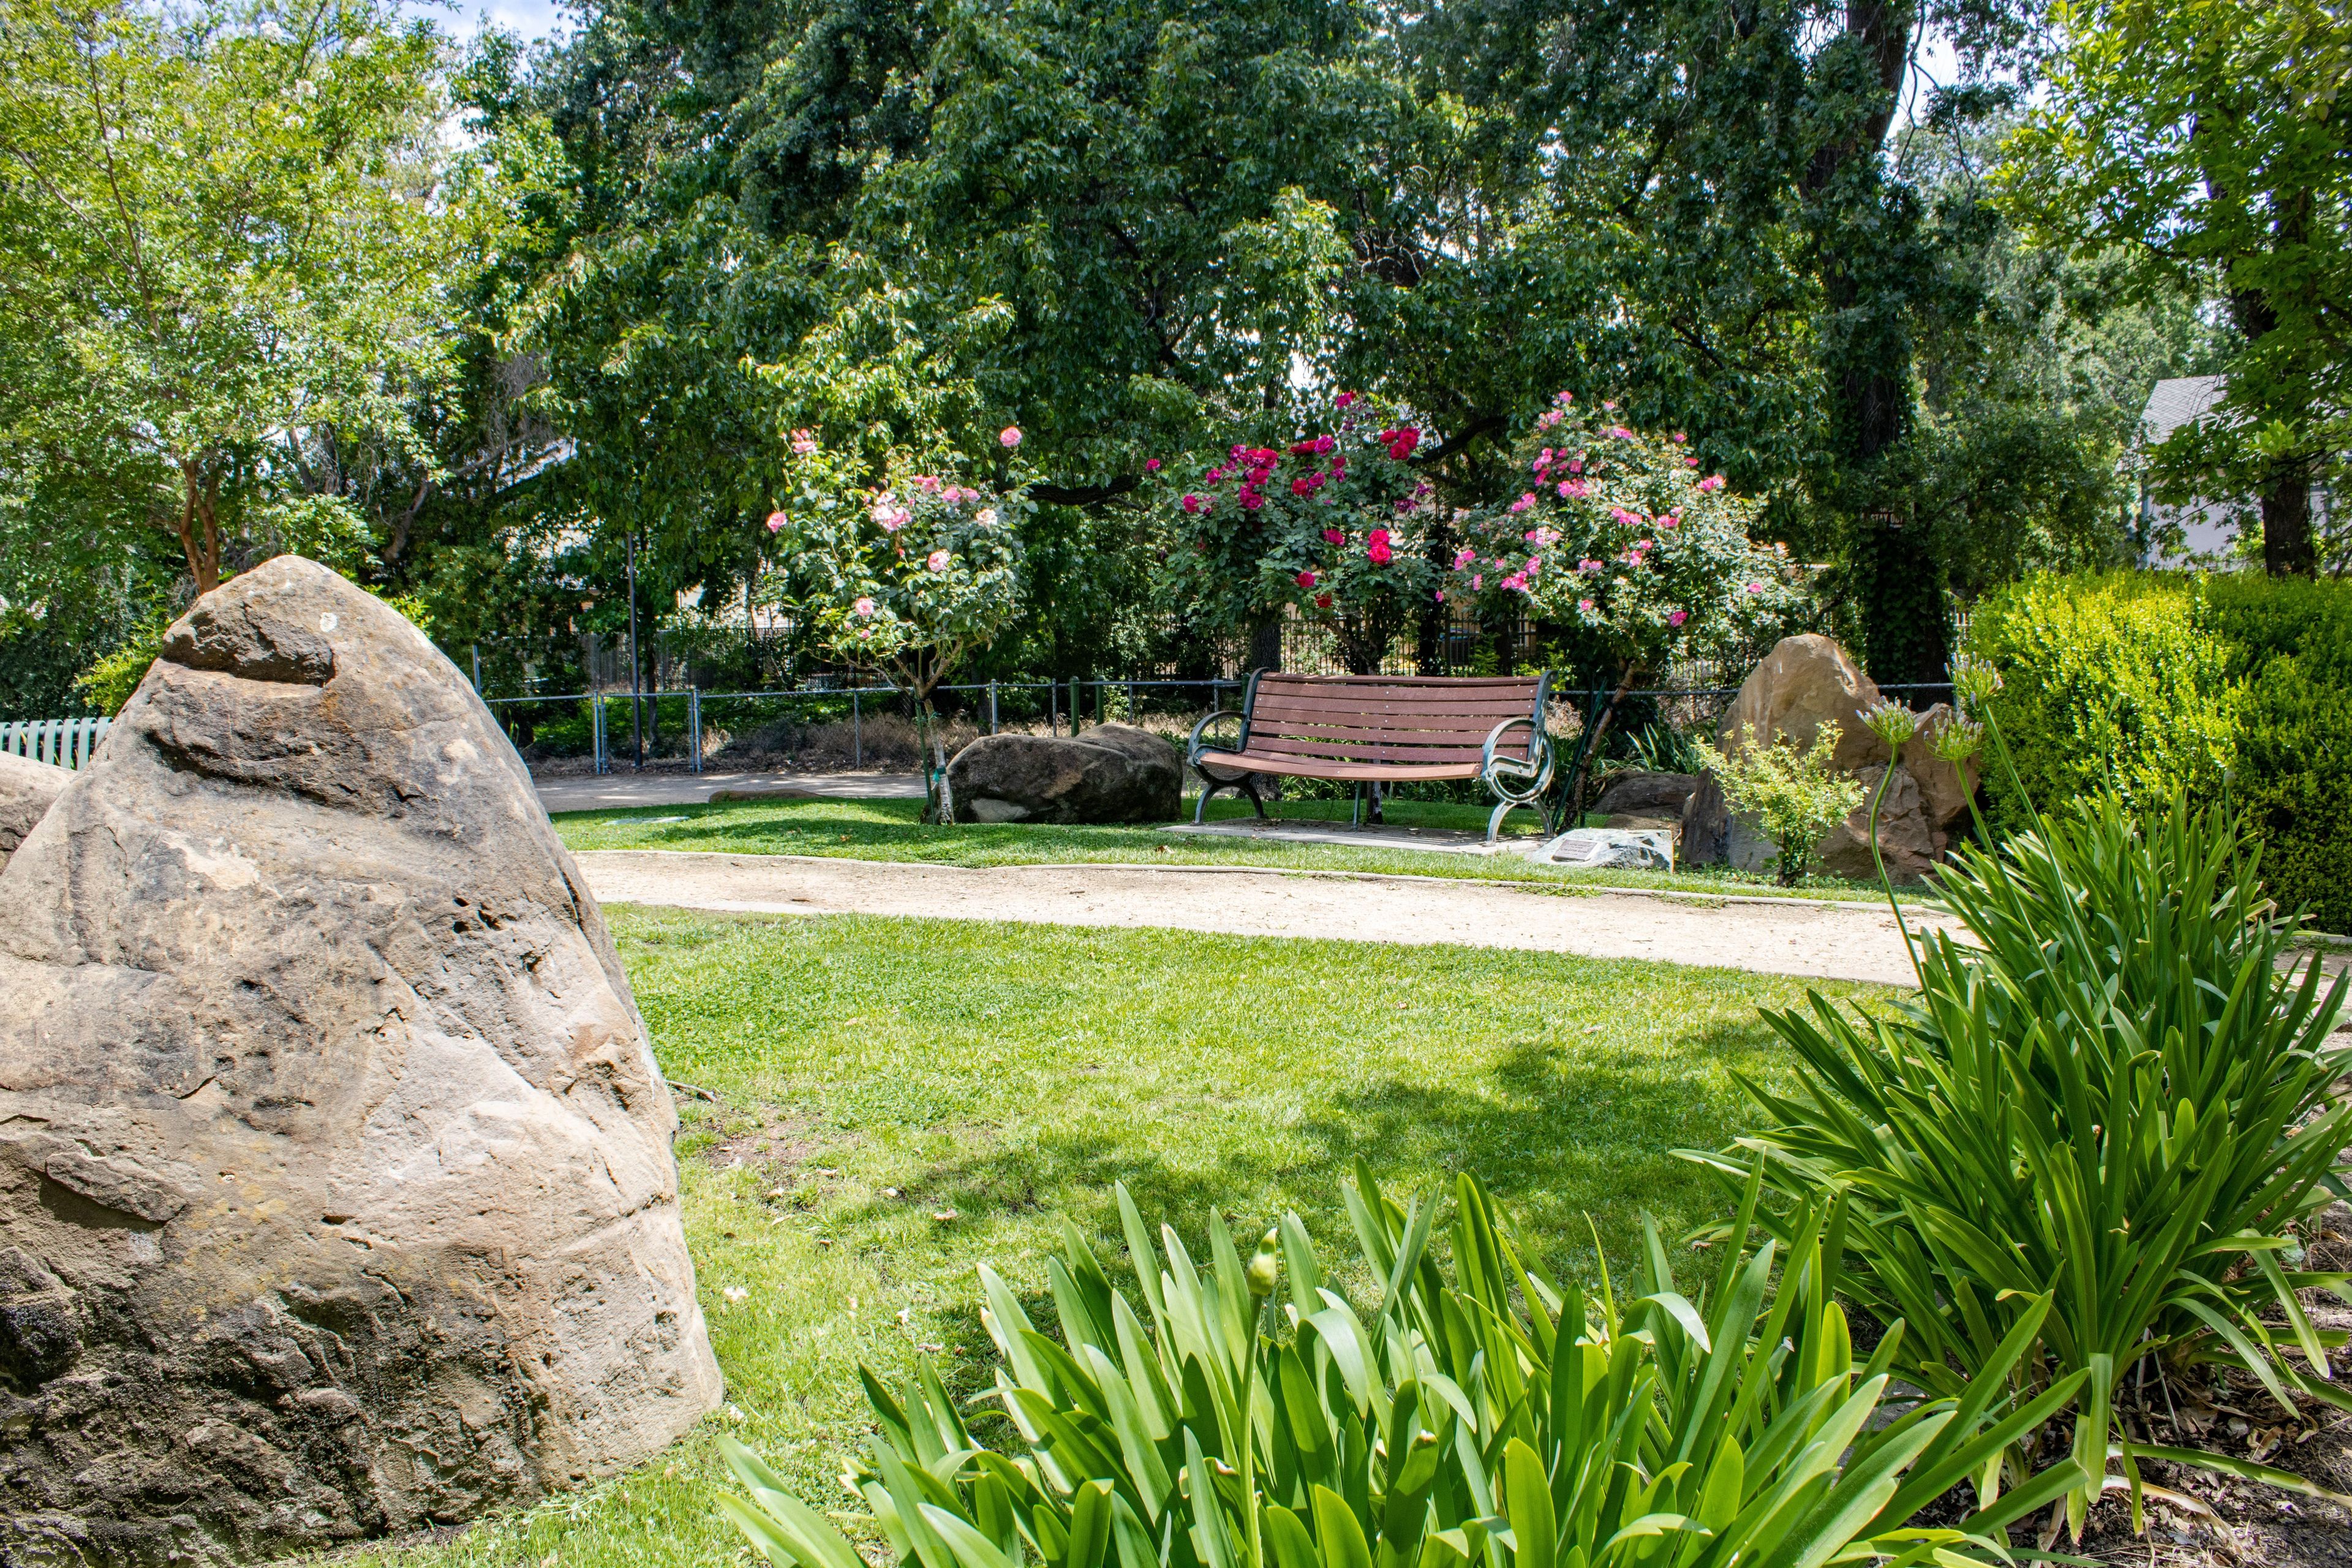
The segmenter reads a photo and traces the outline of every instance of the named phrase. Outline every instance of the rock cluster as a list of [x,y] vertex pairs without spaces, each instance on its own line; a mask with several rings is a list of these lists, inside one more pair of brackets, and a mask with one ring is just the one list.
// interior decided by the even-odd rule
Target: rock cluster
[[1168,822],[1181,813],[1182,773],[1178,752],[1165,737],[1139,728],[1110,722],[1069,738],[1006,733],[979,738],[963,748],[950,763],[948,775],[958,821],[986,823],[1108,824]]
[[524,768],[459,674],[397,613],[320,567],[291,556],[262,564],[203,598],[179,624],[105,742],[0,870],[0,1562],[89,1564],[241,1560],[453,1521],[642,1459],[691,1426],[721,1397],[679,1222],[672,1103],[596,905],[534,800]]
[[[1835,642],[1816,633],[1782,639],[1748,677],[1719,727],[1717,745],[1727,748],[1743,743],[1743,731],[1751,727],[1758,743],[1769,745],[1783,737],[1807,749],[1827,723],[1840,728],[1832,764],[1873,791],[1893,771],[1879,816],[1878,845],[1889,875],[1899,880],[1916,880],[1942,858],[1951,835],[1963,825],[1977,782],[1975,765],[1958,766],[1934,755],[1931,738],[1956,715],[1941,702],[1927,709],[1918,731],[1896,756],[1863,723],[1863,711],[1880,699],[1880,691]],[[1706,775],[1689,792],[1683,809],[1681,854],[1685,863],[1728,863],[1749,872],[1770,868],[1776,849],[1752,825],[1729,812],[1717,782]],[[1864,805],[1829,831],[1817,851],[1822,867],[1834,874],[1864,879],[1875,877],[1866,795]]]

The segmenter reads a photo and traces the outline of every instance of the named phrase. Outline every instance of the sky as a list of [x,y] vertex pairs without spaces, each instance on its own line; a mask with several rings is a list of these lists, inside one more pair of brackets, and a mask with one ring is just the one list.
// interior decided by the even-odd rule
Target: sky
[[568,31],[571,20],[551,0],[455,0],[451,5],[434,0],[408,0],[404,7],[409,14],[432,17],[444,30],[460,37],[469,37],[487,26],[516,32],[527,42]]

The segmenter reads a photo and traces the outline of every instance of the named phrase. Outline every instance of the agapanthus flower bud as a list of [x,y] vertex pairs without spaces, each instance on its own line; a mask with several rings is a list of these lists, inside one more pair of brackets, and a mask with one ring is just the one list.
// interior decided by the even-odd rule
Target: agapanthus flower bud
[[1263,1236],[1245,1269],[1247,1286],[1254,1299],[1262,1300],[1272,1295],[1276,1287],[1279,1270],[1278,1231],[1270,1227]]

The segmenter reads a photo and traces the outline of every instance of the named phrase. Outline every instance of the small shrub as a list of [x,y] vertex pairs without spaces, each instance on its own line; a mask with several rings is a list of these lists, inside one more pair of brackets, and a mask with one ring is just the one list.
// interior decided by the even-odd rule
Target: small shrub
[[1752,725],[1743,727],[1740,745],[1727,755],[1702,740],[1695,747],[1706,768],[1715,774],[1732,810],[1755,816],[1776,847],[1778,878],[1782,886],[1797,886],[1823,834],[1863,802],[1864,787],[1834,772],[1833,758],[1842,731],[1836,723],[1824,723],[1809,749],[1800,750],[1790,736],[1776,736],[1771,745],[1759,744]]
[[[2008,1412],[1990,1398],[1926,1399],[1881,1411],[1896,1330],[1867,1366],[1855,1366],[1814,1217],[1799,1228],[1773,1289],[1777,1247],[1727,1247],[1712,1285],[1685,1295],[1652,1228],[1633,1301],[1554,1284],[1469,1176],[1456,1181],[1451,1283],[1430,1253],[1434,1207],[1389,1202],[1361,1168],[1345,1196],[1376,1297],[1360,1304],[1341,1294],[1295,1215],[1269,1231],[1245,1263],[1213,1211],[1205,1267],[1165,1227],[1157,1246],[1123,1187],[1117,1193],[1139,1290],[1121,1292],[1074,1228],[1047,1272],[1062,1338],[1040,1332],[1005,1283],[983,1268],[984,1323],[1004,1358],[990,1396],[1011,1424],[974,1432],[930,1365],[894,1394],[865,1375],[880,1433],[850,1477],[899,1563],[919,1568],[1634,1568],[1635,1564],[1823,1563],[1873,1556],[1947,1563],[2078,1479],[2071,1464],[1948,1529],[1906,1530],[1906,1522],[2082,1380],[2063,1380],[2035,1406]],[[729,1519],[778,1568],[866,1568],[839,1531],[739,1443],[720,1441],[745,1495],[719,1500]],[[1749,1184],[1738,1235],[1759,1197]]]
[[[2135,809],[2162,801],[2179,785],[2200,799],[2212,798],[2235,759],[2239,695],[2203,590],[2193,580],[2125,572],[2072,577],[2037,576],[1989,595],[1970,617],[1970,652],[2000,672],[2004,687],[1990,703],[2024,788],[2037,800],[2069,800],[2111,789]],[[2030,823],[2032,807],[1997,775],[1987,783],[1992,818],[2006,826]]]
[[[2121,573],[2028,579],[1989,596],[1971,618],[1971,652],[2001,672],[2005,686],[1990,705],[2013,753],[2023,791],[2041,800],[2074,799],[2112,787],[2135,809],[2160,808],[2177,784],[2199,803],[2226,799],[2264,845],[2263,864],[2272,892],[2284,909],[2307,907],[2320,930],[2352,932],[2352,583],[2273,578],[2247,572],[2203,577]],[[2032,814],[2017,791],[1996,774],[1988,786],[1993,817],[2004,826],[2024,826]]]

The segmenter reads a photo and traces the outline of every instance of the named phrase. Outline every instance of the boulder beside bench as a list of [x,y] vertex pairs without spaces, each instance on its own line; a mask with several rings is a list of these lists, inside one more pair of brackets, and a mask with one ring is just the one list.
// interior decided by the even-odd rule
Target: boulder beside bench
[[956,822],[986,824],[1114,825],[1167,823],[1181,815],[1182,773],[1179,755],[1171,740],[1138,727],[1108,722],[1071,737],[1006,734],[984,736],[965,746],[948,765]]

